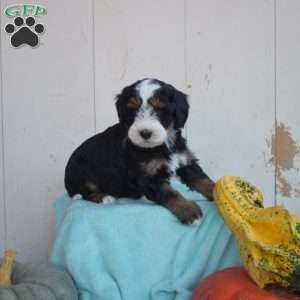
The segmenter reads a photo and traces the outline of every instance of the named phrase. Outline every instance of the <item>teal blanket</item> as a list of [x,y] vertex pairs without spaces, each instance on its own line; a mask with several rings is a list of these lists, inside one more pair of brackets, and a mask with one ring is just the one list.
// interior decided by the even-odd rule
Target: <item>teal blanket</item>
[[186,300],[191,298],[192,290],[199,281],[214,271],[230,266],[240,264],[239,254],[232,235],[224,224],[213,203],[206,201],[200,194],[189,191],[185,185],[176,182],[172,185],[189,199],[196,201],[202,208],[204,215],[200,224],[196,225],[182,225],[167,209],[146,200],[121,199],[112,204],[101,205],[81,200],[72,200],[66,196],[61,197],[55,204],[56,218],[56,237],[50,260],[54,263],[63,267],[72,275],[79,290],[81,300]]

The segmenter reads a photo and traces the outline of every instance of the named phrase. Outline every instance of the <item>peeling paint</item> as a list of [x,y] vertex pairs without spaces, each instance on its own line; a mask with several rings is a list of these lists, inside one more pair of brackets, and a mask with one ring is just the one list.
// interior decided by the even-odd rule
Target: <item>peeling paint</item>
[[290,198],[294,196],[299,197],[300,195],[300,188],[294,188],[288,180],[286,174],[287,171],[292,170],[297,170],[297,167],[295,165],[295,161],[296,157],[300,154],[300,147],[291,135],[290,128],[281,122],[276,128],[275,132],[272,136],[271,141],[267,140],[266,141],[268,148],[270,148],[272,157],[267,163],[275,166],[277,183],[278,190],[282,196]]
[[283,123],[279,123],[281,124],[276,128],[276,136],[275,134],[272,136],[271,151],[274,160],[275,157],[277,167],[282,170],[289,170],[294,168],[294,164],[295,158],[300,152],[300,148],[292,137],[288,127],[286,127]]
[[208,66],[208,70],[204,77],[204,82],[206,86],[206,90],[208,90],[209,87],[211,82],[211,76],[212,68],[212,64],[209,64]]
[[285,197],[291,198],[292,196],[293,189],[291,185],[289,183],[280,169],[278,169],[277,175],[278,183],[278,187],[281,195]]
[[269,139],[266,138],[265,140],[268,147],[269,149],[271,147],[271,143]]

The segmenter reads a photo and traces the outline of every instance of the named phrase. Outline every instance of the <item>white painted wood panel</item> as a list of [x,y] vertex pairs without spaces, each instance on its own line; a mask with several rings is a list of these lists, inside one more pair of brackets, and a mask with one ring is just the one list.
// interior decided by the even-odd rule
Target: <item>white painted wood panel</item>
[[105,1],[95,1],[95,51],[97,126],[98,131],[102,131],[117,121],[117,116],[114,105],[114,97],[125,86],[145,77],[154,77],[172,83],[180,89],[184,89],[185,73],[184,48],[184,0],[174,2],[173,0],[158,1],[136,0],[117,0]]
[[[4,183],[4,162],[3,149],[4,145],[3,136],[3,116],[2,105],[3,101],[2,96],[2,59],[1,46],[0,49],[0,255],[4,250],[6,246],[5,244],[6,220],[5,202]],[[0,33],[0,39],[1,41],[2,30]],[[1,10],[1,2],[0,4],[0,12]],[[1,14],[0,17],[0,21],[2,17],[2,15]]]
[[276,202],[285,204],[291,212],[300,215],[300,118],[300,103],[299,99],[300,95],[299,83],[300,73],[300,61],[299,57],[300,49],[300,28],[299,24],[300,16],[300,2],[296,0],[285,1],[283,0],[278,0],[276,9],[277,53],[277,141],[276,145],[277,159],[277,187],[278,193]]
[[[47,16],[41,18],[40,22],[45,25],[46,31],[41,37],[41,44],[34,49],[27,46],[22,46],[16,49],[11,46],[7,35],[3,34],[1,40],[3,63],[4,136],[5,140],[6,176],[7,230],[8,245],[19,252],[18,260],[35,261],[45,259],[50,249],[53,227],[53,210],[52,205],[55,198],[64,192],[63,177],[66,161],[71,153],[83,140],[94,132],[93,92],[92,33],[92,1],[78,1],[64,0],[62,1],[43,1],[43,5],[47,8],[48,12]],[[10,19],[5,17],[2,21],[1,30]],[[16,1],[1,1],[3,7]]]
[[[150,1],[142,0],[84,0],[42,1],[49,14],[39,20],[46,28],[39,47],[32,49],[26,46],[15,49],[9,43],[9,37],[2,29],[11,20],[3,15],[3,8],[16,1],[1,0],[1,40],[0,44],[2,84],[0,117],[0,166],[0,253],[5,246],[15,248],[19,253],[18,259],[25,261],[36,261],[47,258],[53,236],[53,200],[64,191],[63,175],[66,162],[74,148],[96,131],[101,131],[118,120],[114,105],[114,96],[124,86],[144,77],[156,77],[173,84],[190,95],[191,112],[187,127],[188,141],[207,173],[215,179],[228,174],[244,176],[262,189],[269,205],[274,204],[275,178],[275,166],[277,166],[277,202],[285,204],[292,212],[300,214],[300,155],[299,86],[300,14],[300,1],[268,0],[231,0],[227,1],[207,0]],[[5,158],[5,180],[6,200],[4,198],[2,153]],[[275,131],[275,115],[278,119]],[[5,233],[5,217],[8,221]],[[7,234],[7,245],[3,244]]]
[[[0,133],[0,253],[4,253],[3,252],[6,246],[5,242],[6,224],[6,216],[5,203],[4,182],[4,166],[3,161],[4,163],[3,156],[3,147],[2,126],[2,107],[0,107],[0,123],[1,121],[0,128],[1,132]],[[1,92],[1,84],[0,86],[0,94]],[[0,95],[0,102],[1,100],[1,93]]]
[[187,83],[189,87],[188,92],[191,97],[191,112],[188,130],[188,137],[191,147],[197,154],[204,169],[215,179],[225,175],[236,175],[244,177],[262,189],[268,204],[274,204],[274,167],[268,164],[271,155],[266,140],[270,138],[274,125],[274,16],[273,1],[248,0],[244,1],[231,0],[227,1],[202,1],[186,0],[187,37]]

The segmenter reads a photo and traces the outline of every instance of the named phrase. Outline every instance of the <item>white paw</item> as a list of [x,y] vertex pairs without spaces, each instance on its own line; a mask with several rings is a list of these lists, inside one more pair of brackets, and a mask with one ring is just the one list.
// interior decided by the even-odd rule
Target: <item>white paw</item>
[[116,199],[112,196],[108,195],[104,197],[103,196],[102,203],[105,204],[110,204],[114,202],[115,200]]
[[201,218],[199,218],[195,219],[192,223],[192,225],[199,225],[201,222]]
[[82,199],[82,195],[80,194],[75,194],[72,198],[72,200],[81,200]]

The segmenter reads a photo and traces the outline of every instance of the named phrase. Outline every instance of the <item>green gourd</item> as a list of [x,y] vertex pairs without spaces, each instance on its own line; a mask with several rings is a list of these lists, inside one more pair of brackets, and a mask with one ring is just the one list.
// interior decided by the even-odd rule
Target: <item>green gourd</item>
[[33,264],[21,264],[17,262],[13,262],[14,253],[8,250],[5,254],[0,267],[0,300],[78,300],[78,294],[75,286],[70,276],[63,270],[49,263]]

